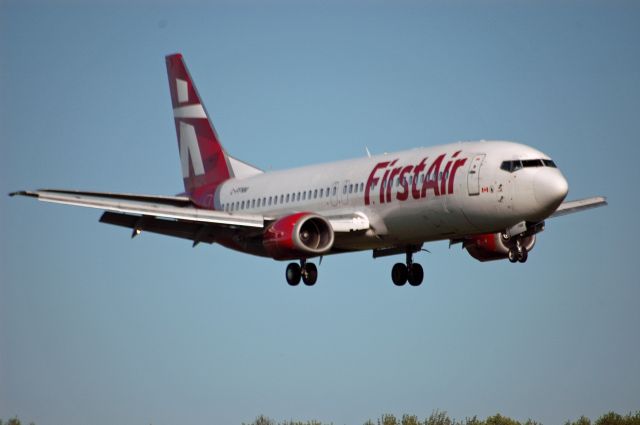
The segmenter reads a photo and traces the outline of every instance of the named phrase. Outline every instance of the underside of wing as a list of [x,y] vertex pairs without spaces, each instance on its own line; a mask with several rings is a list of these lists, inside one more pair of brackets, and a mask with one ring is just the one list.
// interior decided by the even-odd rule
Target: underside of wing
[[123,194],[113,193],[72,191],[46,189],[46,190],[27,191],[13,192],[10,196],[20,195],[36,198],[41,201],[99,209],[119,213],[152,217],[169,220],[179,220],[202,224],[218,225],[232,227],[264,228],[264,219],[261,215],[233,214],[221,211],[209,210],[195,207],[188,198],[180,197]]
[[579,212],[585,210],[608,205],[605,197],[592,197],[578,200],[563,202],[557,209],[549,218],[552,218],[569,214]]

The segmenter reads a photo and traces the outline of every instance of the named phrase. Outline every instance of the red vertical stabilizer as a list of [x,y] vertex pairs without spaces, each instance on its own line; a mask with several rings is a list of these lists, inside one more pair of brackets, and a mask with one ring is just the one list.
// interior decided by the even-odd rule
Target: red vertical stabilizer
[[222,146],[185,64],[181,54],[166,55],[166,61],[174,118],[178,142],[182,173],[186,193],[196,205],[205,208],[213,209],[215,192],[218,185],[234,176],[226,154]]

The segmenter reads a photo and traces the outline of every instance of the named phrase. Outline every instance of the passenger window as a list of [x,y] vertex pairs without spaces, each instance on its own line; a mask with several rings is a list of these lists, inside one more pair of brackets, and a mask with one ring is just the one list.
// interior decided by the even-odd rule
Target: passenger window
[[268,204],[270,207],[272,203],[272,199],[271,195],[268,199]]
[[333,188],[332,194],[335,196],[336,195],[336,191],[337,187],[335,185]]
[[290,197],[290,195],[288,194],[286,194],[286,203],[289,203]]
[[302,193],[298,192],[296,198],[297,201],[299,202],[301,198],[301,194]]
[[318,191],[316,188],[314,191],[313,198],[316,199],[317,199]]

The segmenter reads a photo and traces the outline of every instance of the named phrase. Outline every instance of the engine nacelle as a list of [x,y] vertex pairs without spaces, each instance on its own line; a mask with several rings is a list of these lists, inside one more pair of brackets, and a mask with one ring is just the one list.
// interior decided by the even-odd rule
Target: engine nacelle
[[[466,240],[463,245],[472,257],[482,262],[504,259],[508,258],[509,249],[515,249],[516,245],[515,238],[505,239],[501,233],[493,233],[474,236]],[[534,234],[520,238],[521,247],[528,252],[534,247],[536,239],[536,235]]]
[[334,242],[334,231],[328,220],[316,214],[306,212],[302,212],[283,217],[271,224],[265,231],[263,237],[263,245],[268,254],[275,259],[281,260],[307,258],[325,254],[330,250]]

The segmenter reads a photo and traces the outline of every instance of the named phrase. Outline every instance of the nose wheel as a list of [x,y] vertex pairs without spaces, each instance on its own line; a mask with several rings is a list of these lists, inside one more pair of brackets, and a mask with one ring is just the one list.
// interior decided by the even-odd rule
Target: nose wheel
[[404,286],[408,281],[411,286],[418,286],[422,283],[424,276],[424,272],[422,266],[418,263],[414,263],[412,259],[413,252],[407,250],[406,257],[406,264],[401,263],[397,263],[393,266],[391,275],[393,283],[397,286]]
[[508,254],[508,258],[511,263],[517,263],[515,262],[525,263],[528,258],[528,253],[526,249],[522,245],[520,238],[519,237],[516,241],[515,247],[509,249]]
[[301,280],[308,286],[312,286],[316,283],[318,275],[317,267],[314,263],[301,260],[300,265],[296,263],[289,263],[286,269],[286,277],[287,283],[291,286],[297,286]]

